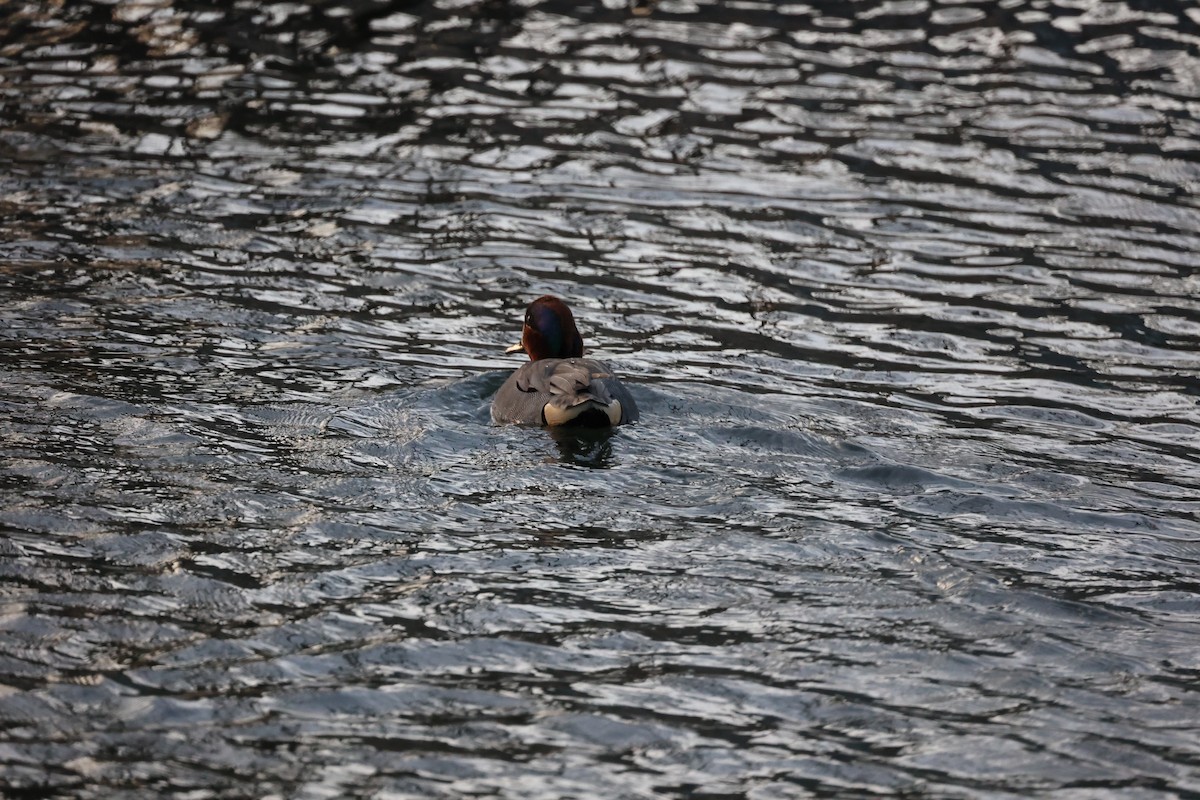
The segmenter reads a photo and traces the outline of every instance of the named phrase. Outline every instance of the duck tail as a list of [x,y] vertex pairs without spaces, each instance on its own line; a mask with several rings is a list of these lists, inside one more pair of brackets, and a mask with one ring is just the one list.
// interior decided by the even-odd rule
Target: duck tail
[[555,395],[544,407],[543,414],[547,425],[556,426],[575,424],[588,425],[619,425],[622,417],[622,407],[620,401],[613,398],[601,379],[595,378],[589,381],[586,388],[577,388],[572,392]]

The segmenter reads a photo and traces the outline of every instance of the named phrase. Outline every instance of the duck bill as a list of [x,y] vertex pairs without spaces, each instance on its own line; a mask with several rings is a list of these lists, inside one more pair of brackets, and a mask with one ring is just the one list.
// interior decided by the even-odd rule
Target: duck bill
[[521,352],[525,352],[525,348],[523,342],[519,342],[505,349],[505,354],[511,354]]

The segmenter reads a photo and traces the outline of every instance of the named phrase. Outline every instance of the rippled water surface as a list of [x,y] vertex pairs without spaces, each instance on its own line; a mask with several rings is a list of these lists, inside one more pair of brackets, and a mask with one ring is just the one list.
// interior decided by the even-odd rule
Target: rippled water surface
[[[1200,12],[1192,3],[1083,0],[756,2],[570,0],[280,3],[79,2],[0,5],[0,781],[13,798],[378,798],[1185,797],[1200,794]],[[609,360],[630,381],[643,421],[607,436],[490,425],[489,397],[518,362],[506,355],[528,300],[550,291],[571,301],[592,353]]]

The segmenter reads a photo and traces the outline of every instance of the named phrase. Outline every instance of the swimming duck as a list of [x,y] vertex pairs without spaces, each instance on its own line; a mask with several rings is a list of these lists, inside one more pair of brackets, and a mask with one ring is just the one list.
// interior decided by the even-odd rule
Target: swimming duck
[[499,389],[493,401],[491,412],[493,422],[556,426],[571,425],[599,427],[616,425],[637,421],[639,413],[633,398],[619,380],[603,362],[583,357],[583,342],[570,309],[561,299],[547,295],[532,301],[525,314],[521,342],[506,349],[507,353],[526,352],[531,360],[516,370]]

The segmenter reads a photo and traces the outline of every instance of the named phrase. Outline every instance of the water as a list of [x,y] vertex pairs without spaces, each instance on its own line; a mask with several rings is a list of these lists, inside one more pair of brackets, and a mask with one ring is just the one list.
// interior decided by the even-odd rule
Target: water
[[[1200,793],[1200,382],[1200,57],[1200,16],[1189,3],[1011,0],[1004,2],[592,3],[114,3],[81,2],[0,8],[0,361],[3,609],[0,642],[0,778],[9,797],[750,798],[808,797],[1169,798]],[[505,355],[529,299],[548,291],[571,301],[589,346],[630,380],[644,419],[610,435],[571,436],[488,424],[488,399],[517,362]]]

